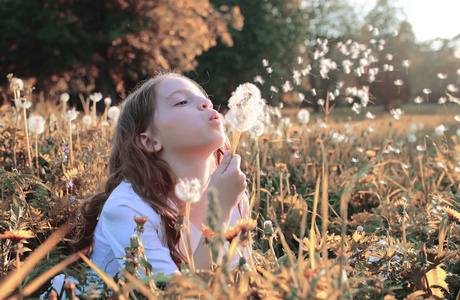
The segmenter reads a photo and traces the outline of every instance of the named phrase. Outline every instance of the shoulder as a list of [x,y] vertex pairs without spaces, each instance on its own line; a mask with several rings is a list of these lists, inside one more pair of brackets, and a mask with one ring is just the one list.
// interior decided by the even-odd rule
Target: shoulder
[[118,220],[122,221],[128,219],[133,219],[136,214],[137,217],[144,216],[148,217],[149,222],[158,223],[161,221],[160,215],[133,190],[131,184],[123,180],[113,191],[108,198],[101,212],[101,218],[107,219]]

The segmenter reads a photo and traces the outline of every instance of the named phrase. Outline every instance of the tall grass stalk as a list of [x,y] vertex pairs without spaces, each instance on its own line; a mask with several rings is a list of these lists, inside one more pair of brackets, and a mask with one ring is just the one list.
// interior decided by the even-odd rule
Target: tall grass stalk
[[321,175],[318,175],[318,177],[316,183],[314,198],[313,208],[311,221],[310,238],[310,264],[312,269],[315,269],[316,266],[315,261],[315,252],[316,240],[315,229],[316,221],[317,209],[319,198],[319,191],[321,179]]
[[193,252],[191,244],[190,227],[190,215],[191,201],[187,201],[186,204],[186,227],[187,243],[189,258],[189,263],[192,273],[195,273],[195,267],[194,263]]
[[32,163],[30,147],[30,142],[28,129],[27,120],[26,109],[24,106],[22,109],[23,115],[25,132],[27,143],[28,159],[29,167],[32,167]]

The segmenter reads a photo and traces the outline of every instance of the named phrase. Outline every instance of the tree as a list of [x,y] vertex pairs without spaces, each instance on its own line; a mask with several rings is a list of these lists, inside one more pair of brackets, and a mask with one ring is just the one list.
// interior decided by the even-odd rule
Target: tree
[[[196,56],[214,46],[218,37],[227,45],[232,45],[232,39],[227,30],[228,23],[239,29],[242,25],[243,19],[237,7],[230,7],[225,11],[215,10],[208,0],[169,0],[147,1],[112,0],[104,1],[80,0],[61,1],[57,0],[3,0],[0,9],[0,25],[4,32],[0,37],[0,68],[7,72],[11,72],[20,77],[33,77],[37,79],[36,89],[45,91],[50,95],[64,91],[89,93],[93,90],[101,91],[105,95],[125,95],[125,91],[134,87],[137,82],[152,75],[159,69],[174,69],[178,71],[185,71],[194,69]],[[6,83],[6,78],[2,78],[2,82]]]

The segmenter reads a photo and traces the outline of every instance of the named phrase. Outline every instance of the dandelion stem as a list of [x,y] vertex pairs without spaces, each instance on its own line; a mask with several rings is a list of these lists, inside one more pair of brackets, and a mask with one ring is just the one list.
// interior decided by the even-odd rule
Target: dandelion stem
[[38,152],[38,132],[35,132],[35,158],[36,162],[37,176],[39,177],[40,172],[39,169]]
[[239,141],[241,134],[241,132],[239,131],[234,131],[233,135],[233,139],[231,149],[231,155],[233,156],[236,152],[236,151]]
[[[22,245],[22,243],[20,242],[15,246],[17,246],[16,253],[16,261],[17,271],[15,272],[19,272],[20,268],[20,248]],[[22,287],[22,283],[21,282],[18,286],[18,299],[21,300],[23,299]]]
[[70,167],[72,168],[74,164],[73,152],[72,139],[72,135],[71,120],[68,121],[69,133],[69,147],[70,163]]
[[30,167],[32,164],[31,156],[30,145],[29,135],[27,123],[26,109],[27,108],[23,107],[23,116],[24,120],[25,132],[27,143],[28,157],[28,161]]
[[190,213],[191,203],[192,202],[188,201],[186,203],[186,225],[187,243],[189,255],[189,261],[190,267],[193,274],[195,272],[195,268],[194,264],[193,253],[191,244],[190,229]]

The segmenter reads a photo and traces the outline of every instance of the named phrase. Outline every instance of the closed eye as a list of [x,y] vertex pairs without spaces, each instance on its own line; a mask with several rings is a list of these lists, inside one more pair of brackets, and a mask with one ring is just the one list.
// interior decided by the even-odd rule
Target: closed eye
[[186,100],[182,100],[184,101],[181,101],[175,104],[175,106],[182,105],[184,105],[188,103],[188,101]]

